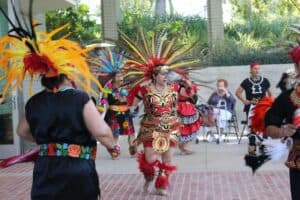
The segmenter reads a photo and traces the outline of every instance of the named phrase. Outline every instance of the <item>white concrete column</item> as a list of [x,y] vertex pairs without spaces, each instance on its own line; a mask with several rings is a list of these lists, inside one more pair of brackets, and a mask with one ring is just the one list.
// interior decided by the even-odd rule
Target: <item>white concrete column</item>
[[102,34],[104,42],[105,42],[106,39],[112,39],[117,40],[118,38],[118,28],[117,24],[120,20],[121,19],[120,8],[120,0],[101,0],[101,5],[102,13],[101,11],[102,19]]
[[223,17],[222,0],[207,0],[208,20],[208,36],[210,45],[212,45],[216,43],[216,42],[223,41],[224,37],[224,30]]

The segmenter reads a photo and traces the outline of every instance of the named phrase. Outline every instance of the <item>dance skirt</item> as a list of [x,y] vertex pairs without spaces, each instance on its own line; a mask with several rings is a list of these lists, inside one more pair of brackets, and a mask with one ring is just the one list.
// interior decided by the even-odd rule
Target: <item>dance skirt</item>
[[189,102],[179,102],[178,105],[178,115],[181,120],[182,125],[179,130],[180,132],[179,142],[182,143],[188,142],[192,140],[196,137],[202,123],[202,119],[200,116],[198,111],[196,110],[195,105]]
[[111,110],[109,109],[106,114],[105,119],[105,120],[112,130],[114,135],[130,135],[134,134],[134,129],[132,117],[130,116],[130,112],[129,110],[125,111],[117,111]]

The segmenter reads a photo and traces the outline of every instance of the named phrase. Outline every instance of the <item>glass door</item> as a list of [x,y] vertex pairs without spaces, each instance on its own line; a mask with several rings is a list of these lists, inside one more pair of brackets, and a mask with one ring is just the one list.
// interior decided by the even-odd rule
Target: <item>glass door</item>
[[[0,83],[0,159],[6,158],[6,157],[18,154],[20,151],[20,144],[19,137],[15,135],[16,123],[18,118],[17,105],[17,93],[13,93],[12,96],[8,95],[4,98],[2,93],[4,85],[6,80],[1,78]],[[7,34],[8,30],[8,23],[1,13],[0,18],[0,37]],[[0,5],[4,10],[8,10],[7,5],[8,0],[0,0]],[[0,77],[3,78],[3,71],[0,70]]]

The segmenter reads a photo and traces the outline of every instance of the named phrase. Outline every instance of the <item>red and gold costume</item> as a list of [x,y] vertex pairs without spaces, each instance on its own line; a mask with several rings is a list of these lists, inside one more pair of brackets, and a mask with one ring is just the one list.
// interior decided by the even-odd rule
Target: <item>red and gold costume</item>
[[156,91],[153,84],[148,85],[150,86],[141,87],[140,92],[141,93],[145,109],[145,115],[141,122],[140,132],[138,137],[138,141],[143,143],[144,147],[152,147],[156,151],[162,153],[168,150],[170,146],[175,146],[178,140],[179,132],[180,122],[177,116],[177,105],[176,107],[178,96],[178,86],[176,83],[175,85],[171,84],[167,86],[167,91],[165,95],[162,95],[157,92]]
[[[148,34],[149,37],[140,30],[139,41],[135,42],[124,34],[120,32],[120,40],[116,43],[125,50],[128,58],[124,67],[125,77],[132,78],[133,88],[129,92],[128,101],[130,105],[137,98],[143,101],[145,108],[145,115],[141,123],[141,127],[139,135],[137,139],[138,143],[143,143],[144,147],[151,147],[157,152],[162,153],[166,152],[178,142],[179,130],[181,124],[177,114],[178,94],[179,88],[177,84],[168,84],[165,88],[164,92],[159,91],[155,88],[154,79],[161,72],[166,73],[170,70],[180,67],[189,66],[198,61],[192,60],[184,60],[183,57],[191,49],[193,45],[183,45],[176,43],[179,37],[170,37],[164,32],[158,34],[154,33]],[[177,168],[169,163],[161,162],[157,160],[152,163],[148,163],[144,153],[139,153],[138,158],[139,168],[144,175],[147,182],[154,180],[155,167],[160,169],[154,186],[158,189],[166,189],[169,184],[168,178],[170,173]],[[138,85],[150,80],[153,81],[149,84],[142,86]]]

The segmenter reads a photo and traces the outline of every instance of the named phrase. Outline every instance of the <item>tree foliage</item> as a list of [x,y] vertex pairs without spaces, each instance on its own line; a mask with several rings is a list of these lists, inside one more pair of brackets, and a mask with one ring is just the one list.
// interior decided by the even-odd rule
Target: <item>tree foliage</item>
[[236,20],[240,20],[247,21],[254,17],[257,17],[265,19],[272,19],[280,17],[292,18],[298,15],[299,15],[299,8],[297,8],[297,4],[298,5],[296,0],[230,0],[231,3],[233,7],[233,13],[235,17]]
[[61,26],[65,24],[69,24],[68,28],[60,33],[55,36],[58,37],[68,33],[72,33],[69,38],[70,39],[81,43],[82,44],[88,44],[98,40],[100,40],[101,35],[100,32],[100,25],[94,20],[90,19],[89,14],[89,9],[87,5],[82,4],[76,7],[72,7],[65,9],[61,9],[54,11],[50,11],[46,13],[46,27],[47,31],[50,31]]

